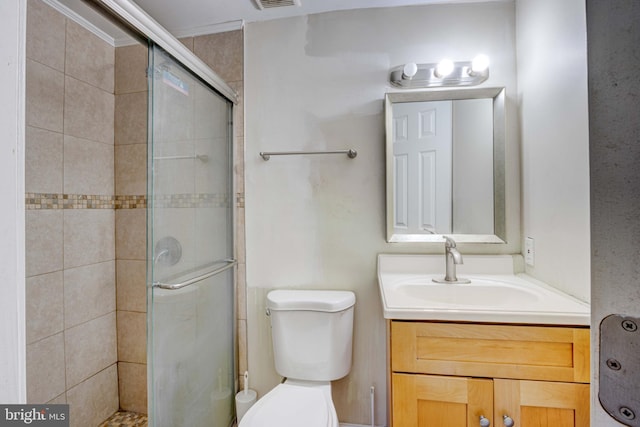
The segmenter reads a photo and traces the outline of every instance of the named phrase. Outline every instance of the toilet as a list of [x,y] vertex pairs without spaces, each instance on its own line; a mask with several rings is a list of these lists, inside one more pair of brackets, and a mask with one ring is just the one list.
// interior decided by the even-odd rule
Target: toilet
[[339,379],[347,375],[351,368],[352,352],[354,293],[349,291],[309,290],[273,290],[267,294],[267,313],[271,322],[275,369],[286,380],[267,393],[252,406],[242,418],[239,427],[338,427],[339,423],[332,398],[330,381]]

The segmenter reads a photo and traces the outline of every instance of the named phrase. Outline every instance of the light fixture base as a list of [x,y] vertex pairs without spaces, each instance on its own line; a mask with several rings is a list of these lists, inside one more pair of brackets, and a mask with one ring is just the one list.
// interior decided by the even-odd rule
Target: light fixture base
[[417,88],[443,87],[456,86],[473,86],[478,85],[487,80],[489,76],[489,70],[487,67],[485,70],[476,72],[472,71],[472,61],[463,61],[461,62],[454,62],[454,69],[450,74],[442,78],[438,77],[436,72],[438,64],[434,63],[428,64],[417,64],[417,71],[409,80],[403,75],[404,65],[393,68],[390,72],[390,82],[393,86],[406,89]]

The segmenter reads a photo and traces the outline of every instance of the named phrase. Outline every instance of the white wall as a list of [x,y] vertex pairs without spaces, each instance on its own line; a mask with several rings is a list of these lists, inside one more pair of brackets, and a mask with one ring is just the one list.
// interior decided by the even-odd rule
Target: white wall
[[535,266],[526,268],[527,273],[585,301],[590,299],[589,167],[586,32],[585,0],[516,0],[518,91],[522,148],[522,212],[524,237],[533,237],[535,245]]
[[25,109],[24,105],[26,10],[26,0],[0,2],[0,101],[0,175],[0,234],[1,238],[0,255],[0,403],[22,403],[26,402],[25,342],[24,303],[25,299],[24,236],[24,119]]
[[[443,244],[389,244],[385,242],[384,137],[383,97],[389,89],[388,69],[406,62],[436,62],[444,57],[466,61],[481,51],[491,57],[491,76],[484,86],[507,86],[508,155],[508,245],[459,245],[463,253],[520,253],[518,152],[515,106],[515,14],[513,2],[481,3],[348,11],[248,24],[245,29],[246,171],[246,205],[249,373],[261,396],[280,381],[273,367],[268,319],[264,314],[264,298],[270,288],[321,288],[350,289],[356,292],[354,365],[349,377],[334,383],[334,397],[341,422],[370,424],[370,385],[376,386],[376,425],[386,424],[385,323],[383,319],[376,278],[376,254],[392,252],[441,253]],[[258,156],[259,151],[343,149],[354,148],[359,154],[353,161],[344,156],[274,156],[267,163]]]

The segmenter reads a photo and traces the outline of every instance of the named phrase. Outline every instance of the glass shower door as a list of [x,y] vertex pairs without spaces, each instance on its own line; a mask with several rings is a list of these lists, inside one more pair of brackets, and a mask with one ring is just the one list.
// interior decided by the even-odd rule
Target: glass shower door
[[228,427],[233,420],[235,364],[234,349],[234,302],[233,217],[231,103],[194,76],[159,47],[152,45],[149,51],[149,127],[147,272],[148,282],[148,381],[150,425],[158,427],[190,426]]

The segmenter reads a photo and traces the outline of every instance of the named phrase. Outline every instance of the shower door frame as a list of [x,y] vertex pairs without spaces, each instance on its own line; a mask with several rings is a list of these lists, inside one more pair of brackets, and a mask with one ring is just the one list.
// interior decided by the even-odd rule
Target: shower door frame
[[[188,399],[179,401],[173,398],[185,390],[179,390],[182,386],[194,384],[185,376],[174,378],[176,382],[170,387],[164,388],[155,383],[163,376],[162,369],[156,369],[160,364],[156,357],[159,349],[157,337],[167,339],[166,330],[158,327],[162,322],[172,318],[171,325],[176,320],[183,320],[180,315],[174,318],[158,314],[157,309],[155,292],[161,291],[179,294],[181,289],[203,286],[207,289],[214,284],[204,282],[221,276],[228,270],[232,272],[230,287],[231,304],[230,311],[230,340],[223,342],[226,347],[230,342],[231,376],[228,383],[230,394],[231,426],[235,418],[233,399],[238,389],[237,333],[236,302],[235,284],[237,280],[237,270],[235,228],[236,223],[234,165],[235,152],[233,144],[234,139],[233,113],[235,105],[170,55],[160,46],[150,40],[148,44],[149,53],[148,70],[148,152],[147,243],[147,373],[148,410],[150,426],[155,426],[157,421],[162,423],[159,427],[167,427],[167,412],[158,413],[159,403],[169,403],[178,411],[193,403],[190,395]],[[193,81],[187,80],[183,88],[181,78],[172,73],[169,67],[166,71],[177,80],[172,80],[166,87],[181,94],[188,94],[194,86],[203,86],[209,95],[225,102],[227,109],[225,119],[227,156],[228,182],[229,222],[225,230],[230,241],[230,252],[221,259],[217,258],[203,265],[192,266],[180,274],[162,278],[158,281],[156,266],[158,256],[155,238],[157,228],[155,221],[163,216],[155,205],[156,187],[156,178],[162,174],[156,164],[158,160],[167,161],[191,159],[197,161],[199,157],[196,151],[191,155],[173,155],[156,157],[156,144],[159,142],[156,137],[156,91],[163,93],[154,81],[159,78],[156,74],[156,68],[165,69],[155,63],[159,54],[191,77]],[[180,367],[184,361],[168,355],[158,358],[165,362],[165,368],[170,367],[169,374],[184,373]],[[160,391],[173,390],[173,397],[170,392],[162,397],[156,393]],[[173,105],[173,103],[160,102],[160,106]],[[203,338],[200,334],[196,334],[195,341]],[[181,247],[177,260],[184,254]],[[190,365],[196,360],[189,358]],[[181,205],[179,200],[176,207]],[[155,420],[162,417],[162,421]]]

